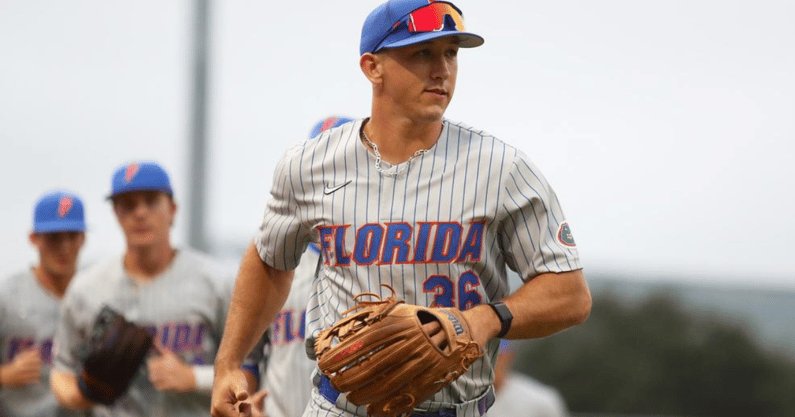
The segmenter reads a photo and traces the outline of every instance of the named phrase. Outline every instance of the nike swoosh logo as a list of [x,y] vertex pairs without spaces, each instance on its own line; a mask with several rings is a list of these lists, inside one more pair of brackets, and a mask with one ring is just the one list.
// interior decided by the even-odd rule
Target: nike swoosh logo
[[332,187],[328,185],[326,185],[324,190],[324,194],[327,195],[331,194],[346,186],[347,185],[352,182],[352,180],[348,180],[348,181],[339,185]]

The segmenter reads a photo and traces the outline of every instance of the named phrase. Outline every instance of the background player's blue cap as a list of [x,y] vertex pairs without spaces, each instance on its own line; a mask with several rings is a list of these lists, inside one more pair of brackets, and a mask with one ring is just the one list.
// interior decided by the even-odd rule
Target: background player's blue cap
[[40,198],[35,207],[34,212],[33,233],[51,233],[71,231],[77,231],[81,232],[85,231],[84,209],[83,204],[78,196],[68,191],[54,191],[46,194]]
[[457,36],[460,41],[459,46],[465,48],[476,47],[484,44],[484,39],[479,35],[465,31],[462,11],[449,2],[430,0],[390,0],[380,5],[369,14],[364,23],[360,43],[360,55],[377,52],[382,49],[400,47],[427,41],[444,36]]
[[134,191],[159,191],[167,193],[169,195],[173,195],[169,177],[165,170],[158,164],[154,162],[134,162],[119,167],[115,172],[112,178],[112,190],[109,199],[121,194]]
[[355,120],[356,119],[345,117],[339,117],[333,116],[321,120],[316,123],[313,127],[310,133],[310,138],[314,138],[326,130],[340,126],[344,124]]

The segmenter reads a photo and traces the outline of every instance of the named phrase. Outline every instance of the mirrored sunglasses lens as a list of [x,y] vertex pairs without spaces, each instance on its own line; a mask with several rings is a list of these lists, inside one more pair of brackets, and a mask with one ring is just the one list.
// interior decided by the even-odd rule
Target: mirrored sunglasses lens
[[462,31],[464,30],[462,17],[458,11],[450,5],[442,3],[434,3],[413,12],[409,15],[409,30],[412,32],[425,32],[438,31],[444,29],[445,16],[450,16],[454,22],[456,30]]

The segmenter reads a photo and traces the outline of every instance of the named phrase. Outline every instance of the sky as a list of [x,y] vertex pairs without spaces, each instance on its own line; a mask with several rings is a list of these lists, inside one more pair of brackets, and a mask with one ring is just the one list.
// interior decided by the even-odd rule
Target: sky
[[[496,2],[460,0],[468,29],[486,38],[483,47],[460,51],[457,90],[445,117],[485,130],[524,151],[541,169],[558,194],[579,247],[586,272],[614,273],[637,280],[689,280],[703,284],[795,289],[795,246],[789,238],[795,234],[795,151],[795,3],[787,0],[632,1]],[[48,190],[66,187],[84,198],[89,229],[81,261],[88,263],[123,251],[123,237],[106,200],[114,168],[135,160],[157,160],[171,173],[178,203],[187,201],[190,121],[192,1],[107,2],[103,1],[5,0],[0,3],[0,183],[1,194],[0,274],[8,274],[35,263],[36,255],[28,240],[35,200]],[[370,89],[357,64],[361,22],[378,1],[353,0],[282,2],[227,0],[212,4],[210,46],[208,229],[215,248],[244,247],[259,226],[275,163],[291,143],[305,138],[315,121],[331,115],[363,117],[369,114]],[[177,246],[187,245],[186,209],[181,206],[173,234]]]

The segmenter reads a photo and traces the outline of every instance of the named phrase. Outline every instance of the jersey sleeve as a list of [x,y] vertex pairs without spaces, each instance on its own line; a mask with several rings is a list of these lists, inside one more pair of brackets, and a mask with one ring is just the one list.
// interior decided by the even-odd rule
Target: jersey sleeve
[[506,179],[502,208],[505,215],[501,222],[500,237],[507,264],[525,280],[529,279],[541,273],[570,271],[582,268],[577,248],[555,192],[536,166],[521,151],[517,150]]
[[293,270],[298,265],[301,256],[310,241],[310,229],[300,220],[300,212],[296,199],[296,187],[301,187],[300,158],[301,146],[297,145],[288,151],[278,164],[275,171],[271,191],[271,195],[266,205],[262,223],[255,237],[255,245],[262,260],[269,265],[280,270]]

